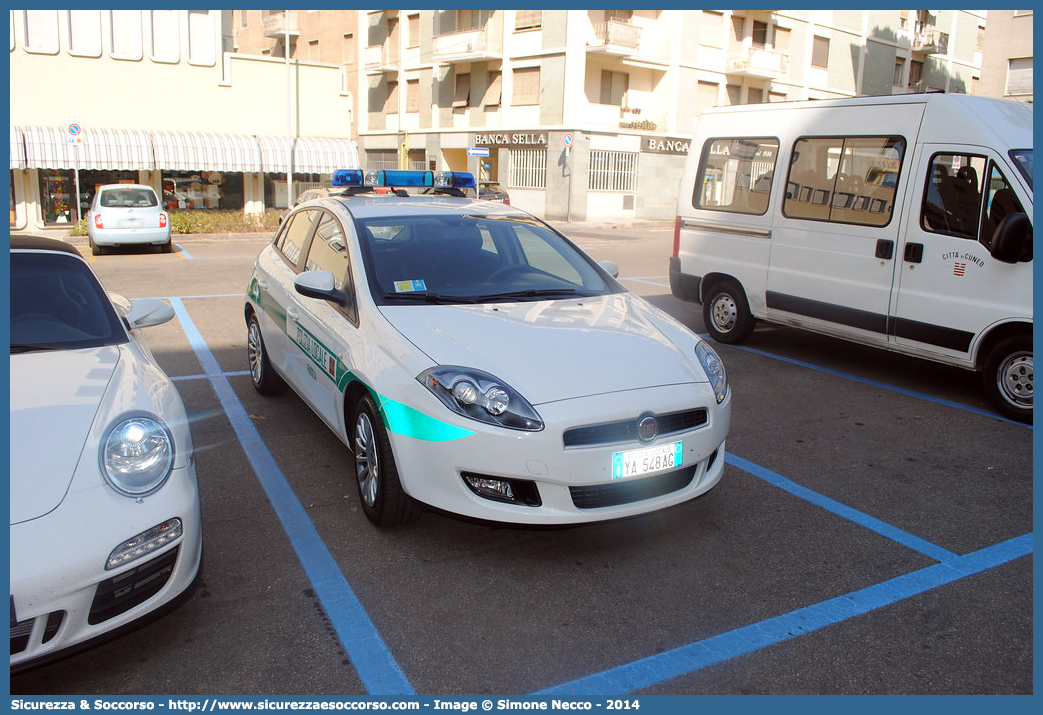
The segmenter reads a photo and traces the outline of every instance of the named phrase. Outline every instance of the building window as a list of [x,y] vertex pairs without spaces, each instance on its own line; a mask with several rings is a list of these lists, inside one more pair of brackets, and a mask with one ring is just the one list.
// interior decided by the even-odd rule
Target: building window
[[501,105],[502,87],[502,73],[499,71],[491,71],[488,76],[488,85],[483,98],[482,103],[484,107],[497,107]]
[[737,44],[742,44],[744,37],[744,28],[745,18],[740,16],[735,16],[733,15],[731,19],[732,25],[732,39]]
[[470,85],[471,76],[469,73],[455,74],[455,87],[453,105],[454,109],[462,109],[469,107]]
[[818,68],[828,68],[830,42],[829,38],[818,36],[814,36],[813,41],[811,66]]
[[759,21],[753,21],[752,38],[752,46],[755,48],[762,49],[766,47],[768,34],[768,27],[767,23]]
[[895,86],[902,86],[904,77],[905,65],[905,58],[897,58],[894,65],[893,84]]
[[512,104],[517,106],[524,105],[534,105],[539,103],[540,95],[540,67],[515,69],[513,73],[514,87],[512,98]]
[[976,37],[975,52],[984,52],[985,28],[978,25]]
[[398,112],[398,81],[389,81],[387,84],[387,94],[383,110],[385,114],[394,114]]
[[419,80],[417,79],[407,80],[406,113],[415,113],[419,112]]
[[637,183],[637,168],[639,153],[597,150],[591,150],[588,177],[588,190],[593,191],[620,192],[635,192]]
[[763,103],[764,99],[764,94],[763,89],[750,87],[748,90],[747,97],[747,104],[756,104]]
[[700,31],[700,44],[712,47],[721,47],[721,36],[723,24],[723,14],[718,12],[703,10]]
[[899,12],[899,29],[904,30],[909,30],[909,10],[903,10]]
[[728,101],[728,105],[732,106],[741,104],[741,86],[729,84],[726,87]]
[[249,10],[238,10],[239,15],[240,25],[240,29],[247,29],[249,25],[248,18]]
[[625,73],[602,70],[601,75],[600,96],[599,103],[604,105],[623,106],[627,106],[627,98],[629,79],[629,75]]
[[417,14],[407,16],[408,46],[411,48],[420,46],[420,15]]
[[912,89],[917,89],[922,79],[923,69],[923,61],[911,60],[909,74],[908,87]]
[[142,37],[141,10],[110,10],[111,44],[110,54],[114,59],[137,60],[142,60]]
[[778,92],[770,91],[769,94],[769,102],[782,102],[787,101],[787,94],[783,92]]
[[52,54],[57,54],[59,50],[59,26],[57,10],[25,10],[25,47],[28,52]]
[[538,29],[542,27],[542,10],[515,10],[515,31]]
[[712,107],[717,106],[718,102],[718,95],[719,85],[715,83],[699,81],[697,85],[697,91],[698,105],[700,110]]
[[151,10],[150,14],[151,26],[151,59],[156,62],[177,63],[180,58],[180,38],[178,12],[173,10]]
[[353,33],[345,33],[342,37],[342,63],[346,65],[355,63],[355,39]]
[[193,64],[211,66],[216,63],[216,35],[213,21],[210,11],[205,11],[188,10],[189,51],[189,62]]
[[543,149],[511,149],[509,155],[509,184],[510,188],[533,189],[546,189],[546,165],[547,151]]
[[790,51],[791,30],[775,26],[773,33],[773,46],[775,51],[779,53],[788,55]]
[[318,62],[320,59],[319,39],[308,40],[308,60],[314,62]]
[[69,29],[69,53],[78,56],[100,57],[102,50],[101,27],[101,10],[71,10],[68,15]]
[[1027,58],[1013,58],[1008,61],[1008,67],[1005,94],[1010,95],[1024,95],[1033,93],[1033,67],[1032,69],[1033,58],[1029,57]]

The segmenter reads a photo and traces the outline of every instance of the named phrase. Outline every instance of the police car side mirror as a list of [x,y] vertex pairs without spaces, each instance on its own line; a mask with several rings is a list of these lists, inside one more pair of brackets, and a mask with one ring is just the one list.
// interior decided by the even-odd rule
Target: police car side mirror
[[1014,212],[1003,218],[995,230],[992,239],[990,250],[991,255],[996,259],[1003,262],[1012,264],[1022,261],[1032,261],[1032,226],[1027,214],[1023,212]]
[[350,301],[348,295],[336,288],[336,279],[332,273],[328,271],[314,270],[305,272],[299,275],[294,282],[295,290],[301,295],[312,298],[331,302],[339,306],[346,306]]

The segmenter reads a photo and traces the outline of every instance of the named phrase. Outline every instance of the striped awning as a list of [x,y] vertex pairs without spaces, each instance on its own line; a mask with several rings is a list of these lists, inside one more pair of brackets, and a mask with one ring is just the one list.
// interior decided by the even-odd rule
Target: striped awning
[[[354,142],[347,139],[332,138],[300,137],[293,140],[293,172],[298,173],[313,173],[328,174],[338,169],[360,168],[358,153]],[[290,140],[286,137],[266,136],[258,136],[257,140],[260,147],[262,164],[264,172],[285,173],[288,165]]]
[[164,132],[156,131],[151,133],[155,155],[156,170],[199,171],[260,172],[262,168],[260,149],[252,136],[211,133],[183,132]]
[[[65,127],[23,127],[20,132],[24,135],[24,164],[23,168],[102,170],[151,170],[155,168],[152,145],[147,133],[135,130],[92,128],[84,129],[78,136],[75,143]],[[12,128],[12,168],[14,160],[14,128]]]
[[24,140],[22,132],[19,128],[12,126],[10,129],[10,169],[26,169],[26,160]]

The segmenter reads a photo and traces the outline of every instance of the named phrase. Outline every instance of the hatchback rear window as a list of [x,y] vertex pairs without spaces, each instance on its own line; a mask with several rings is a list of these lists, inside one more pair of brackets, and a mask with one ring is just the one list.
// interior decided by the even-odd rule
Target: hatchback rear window
[[102,207],[151,207],[159,205],[155,192],[149,189],[133,188],[113,189],[102,191],[100,202]]

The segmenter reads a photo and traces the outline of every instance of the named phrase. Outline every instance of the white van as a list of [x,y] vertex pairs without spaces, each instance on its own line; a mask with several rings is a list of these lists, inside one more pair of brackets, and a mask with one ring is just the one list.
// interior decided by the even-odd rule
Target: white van
[[670,270],[672,294],[701,304],[707,330],[718,341],[737,344],[748,338],[757,319],[797,327],[982,372],[988,395],[1003,415],[1029,423],[1032,419],[1032,184],[1033,106],[965,95],[919,94],[708,109],[698,120],[680,189]]

